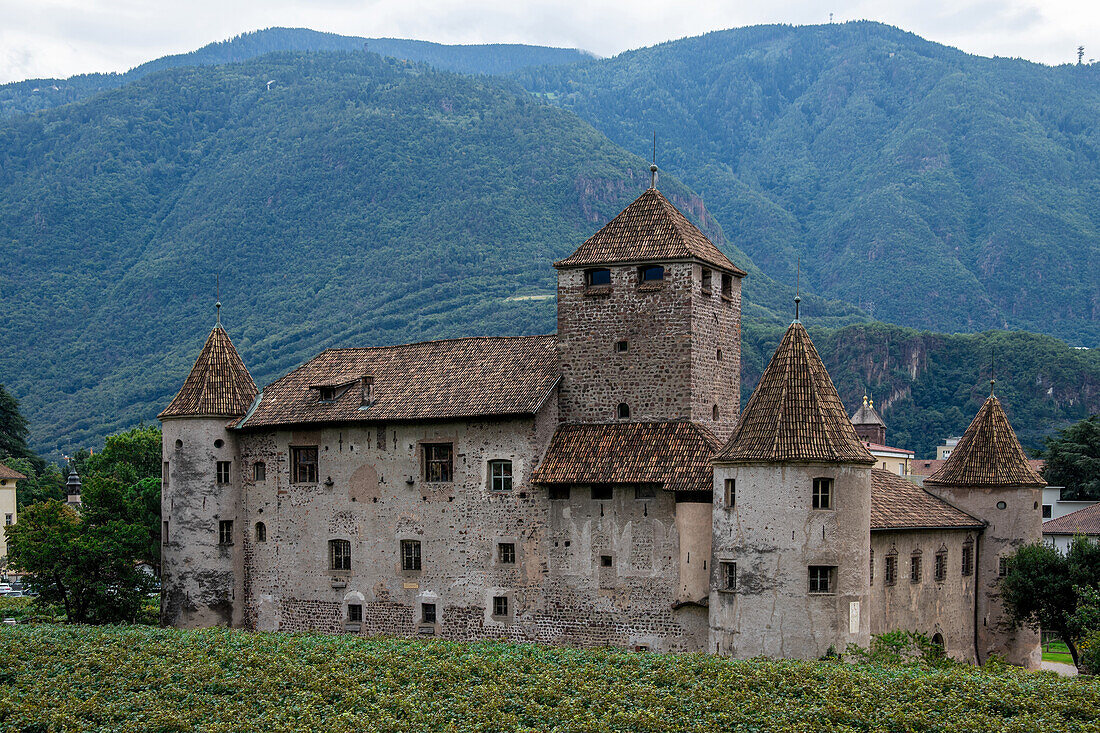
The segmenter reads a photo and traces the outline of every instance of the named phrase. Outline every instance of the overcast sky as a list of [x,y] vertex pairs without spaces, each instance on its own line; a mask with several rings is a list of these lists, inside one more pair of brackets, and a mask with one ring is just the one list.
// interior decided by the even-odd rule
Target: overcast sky
[[895,25],[935,41],[981,55],[1017,56],[1052,65],[1076,60],[1077,45],[1086,46],[1085,58],[1100,57],[1100,0],[813,0],[729,1],[719,0],[457,0],[0,0],[0,83],[36,77],[64,77],[87,72],[123,71],[155,57],[187,51],[247,31],[274,26],[305,27],[355,36],[416,38],[446,43],[512,42],[584,48],[603,56],[680,37],[698,35],[711,30],[764,23],[815,24],[834,20],[872,19]]

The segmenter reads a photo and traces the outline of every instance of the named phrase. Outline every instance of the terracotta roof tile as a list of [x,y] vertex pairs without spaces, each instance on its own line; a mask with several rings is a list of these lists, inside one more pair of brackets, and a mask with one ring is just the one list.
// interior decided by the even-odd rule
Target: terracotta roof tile
[[158,417],[163,420],[169,418],[206,416],[217,417],[230,417],[244,415],[259,391],[225,330],[219,325],[212,330],[201,352],[179,392],[169,405]]
[[[534,414],[548,397],[560,379],[555,336],[472,338],[432,341],[397,346],[327,350],[265,388],[255,409],[236,425],[245,428],[332,422],[367,422],[446,419],[466,417]],[[370,404],[364,408],[361,377],[372,377]],[[335,400],[321,402],[320,386],[334,387]]]
[[1088,506],[1055,519],[1044,521],[1042,530],[1044,534],[1073,534],[1100,535],[1100,503]]
[[986,486],[1045,486],[1046,482],[1030,465],[998,399],[991,395],[986,401],[970,425],[940,469],[924,481],[926,485]]
[[10,468],[4,464],[0,462],[0,479],[25,479],[26,476],[15,470]]
[[879,469],[871,469],[871,530],[917,529],[922,528],[979,528],[984,525],[981,521],[958,509],[901,476]]
[[765,370],[757,387],[741,415],[733,434],[716,458],[716,462],[751,463],[759,462],[772,463],[794,461],[833,463],[874,463],[875,459],[866,449],[857,434],[823,364],[802,324],[797,321],[791,324]]
[[743,277],[746,273],[735,265],[667,199],[656,188],[650,188],[586,241],[569,257],[556,263],[554,267],[572,267],[623,262],[666,261],[673,260],[696,259]]
[[717,439],[706,428],[687,421],[561,425],[554,434],[544,459],[533,474],[533,482],[544,484],[659,484],[668,491],[712,491],[711,458],[718,447]]

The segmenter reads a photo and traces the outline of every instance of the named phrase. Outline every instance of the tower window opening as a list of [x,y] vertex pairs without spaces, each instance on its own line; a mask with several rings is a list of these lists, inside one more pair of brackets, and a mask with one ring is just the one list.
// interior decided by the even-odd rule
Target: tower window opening
[[937,582],[943,582],[946,578],[947,556],[947,549],[942,549],[936,553],[934,564],[934,577]]
[[494,460],[489,462],[490,476],[490,488],[494,491],[511,491],[513,484],[512,460]]
[[358,623],[362,621],[362,614],[363,608],[361,604],[349,604],[347,608],[347,621],[353,623]]
[[737,589],[737,562],[721,562],[721,568],[722,572],[721,576],[723,585],[722,590],[733,591]]
[[613,497],[613,490],[610,484],[598,484],[591,487],[591,497],[593,501],[611,501]]
[[962,548],[961,575],[968,576],[973,573],[974,544],[973,539],[968,537]]
[[257,522],[255,526],[255,542],[265,542],[267,538],[266,525],[262,522]]
[[585,270],[585,283],[587,287],[602,286],[611,285],[611,271],[607,268],[597,268]]
[[826,510],[833,508],[833,479],[825,477],[813,478],[812,499],[812,505],[813,509]]
[[219,544],[224,545],[233,545],[233,520],[221,520],[219,523]]
[[221,485],[230,484],[231,462],[227,461],[218,461],[216,464],[216,478],[217,484]]
[[712,271],[707,268],[702,268],[702,291],[706,294],[710,294],[712,289]]
[[401,540],[402,571],[411,571],[419,571],[422,569],[421,556],[421,545],[420,541],[414,540]]
[[659,265],[639,266],[639,283],[662,281],[665,279],[665,268]]
[[719,408],[717,404],[714,404],[712,410],[712,417],[713,421],[719,421]]
[[914,584],[920,583],[922,580],[922,556],[919,550],[915,550],[911,556],[910,577],[910,582]]
[[329,540],[330,558],[330,569],[337,571],[349,571],[351,568],[351,546],[350,541],[341,539]]
[[726,298],[732,298],[732,288],[733,276],[729,274],[722,274],[721,283],[721,295]]
[[722,349],[718,348],[716,352],[716,361],[722,362],[723,358],[723,353]]
[[515,543],[498,543],[498,562],[501,564],[515,564],[516,560]]
[[299,446],[291,448],[291,470],[293,483],[318,483],[318,446]]
[[617,407],[617,415],[618,419],[628,419],[630,416],[630,411],[629,406],[625,403],[619,403]]
[[891,552],[885,557],[884,580],[884,584],[888,586],[892,586],[896,584],[897,566],[897,556],[896,552]]
[[431,443],[424,445],[424,477],[426,482],[433,483],[448,483],[453,481],[453,443]]
[[615,343],[615,352],[620,353],[626,352],[629,350],[629,346],[628,341],[624,340],[620,340]]
[[835,592],[835,584],[836,566],[809,566],[809,592],[812,594],[831,594]]
[[734,507],[736,502],[736,479],[728,478],[723,481],[724,483],[725,503],[727,507]]
[[265,463],[261,461],[253,464],[253,477],[255,482],[262,482],[266,481],[266,467]]

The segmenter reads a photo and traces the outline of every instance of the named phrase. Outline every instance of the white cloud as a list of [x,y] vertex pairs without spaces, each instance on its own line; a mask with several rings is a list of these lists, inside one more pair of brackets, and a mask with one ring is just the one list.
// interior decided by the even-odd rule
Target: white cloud
[[1075,0],[921,0],[824,2],[820,0],[775,0],[770,3],[729,2],[725,0],[594,0],[574,3],[546,0],[343,0],[174,0],[0,0],[0,82],[33,77],[63,77],[92,71],[121,71],[161,55],[184,52],[244,32],[270,26],[306,27],[350,35],[421,38],[446,43],[515,42],[584,48],[603,55],[713,30],[760,23],[827,23],[831,11],[838,22],[864,18],[883,21],[933,40],[984,55],[1019,56],[1047,64],[1074,61],[1076,45],[1084,44],[1089,55],[1100,56],[1100,3]]

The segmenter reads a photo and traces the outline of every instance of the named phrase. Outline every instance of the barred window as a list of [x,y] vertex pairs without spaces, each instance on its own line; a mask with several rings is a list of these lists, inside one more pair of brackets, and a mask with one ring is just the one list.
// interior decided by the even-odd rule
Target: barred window
[[999,558],[998,571],[998,576],[1003,578],[1008,575],[1010,565],[1008,556],[1002,556]]
[[318,446],[298,446],[291,448],[291,470],[293,483],[318,483]]
[[972,538],[968,538],[963,546],[962,551],[961,574],[964,576],[970,576],[973,572],[974,543]]
[[509,600],[507,596],[495,596],[493,599],[493,616],[502,617],[508,616],[509,612]]
[[229,545],[233,544],[233,520],[221,520],[219,523],[219,544],[225,545]]
[[424,471],[425,481],[432,483],[448,483],[453,481],[453,443],[430,443],[424,445]]
[[892,586],[896,584],[897,570],[897,562],[898,558],[896,553],[890,553],[885,557],[884,580],[884,584],[888,586]]
[[812,594],[829,594],[834,593],[836,567],[834,566],[809,566],[809,592]]
[[362,622],[362,616],[363,608],[361,604],[349,604],[347,608],[347,620],[350,622]]
[[401,540],[401,562],[403,571],[421,571],[421,542],[416,540]]
[[341,539],[329,540],[330,556],[330,569],[338,571],[347,571],[351,569],[351,546],[350,541]]
[[436,608],[436,604],[432,603],[423,603],[421,606],[421,622],[427,624],[435,624],[437,619]]
[[910,578],[910,582],[915,584],[922,582],[922,556],[919,550],[911,554]]
[[498,559],[500,564],[515,564],[516,560],[515,549],[514,543],[498,543]]
[[227,461],[218,461],[216,464],[216,480],[219,485],[229,484],[230,480],[231,462]]
[[936,582],[942,582],[946,579],[947,557],[947,550],[939,550],[935,556],[934,575]]
[[721,575],[722,589],[729,591],[737,590],[737,562],[721,562]]
[[812,505],[813,509],[819,509],[824,510],[833,508],[833,502],[832,498],[833,488],[833,479],[822,477],[813,479],[813,484]]
[[490,488],[494,491],[512,491],[513,481],[512,461],[508,460],[495,460],[489,462],[490,484]]
[[255,538],[256,542],[265,542],[267,538],[266,527],[263,522],[257,522],[255,526]]

